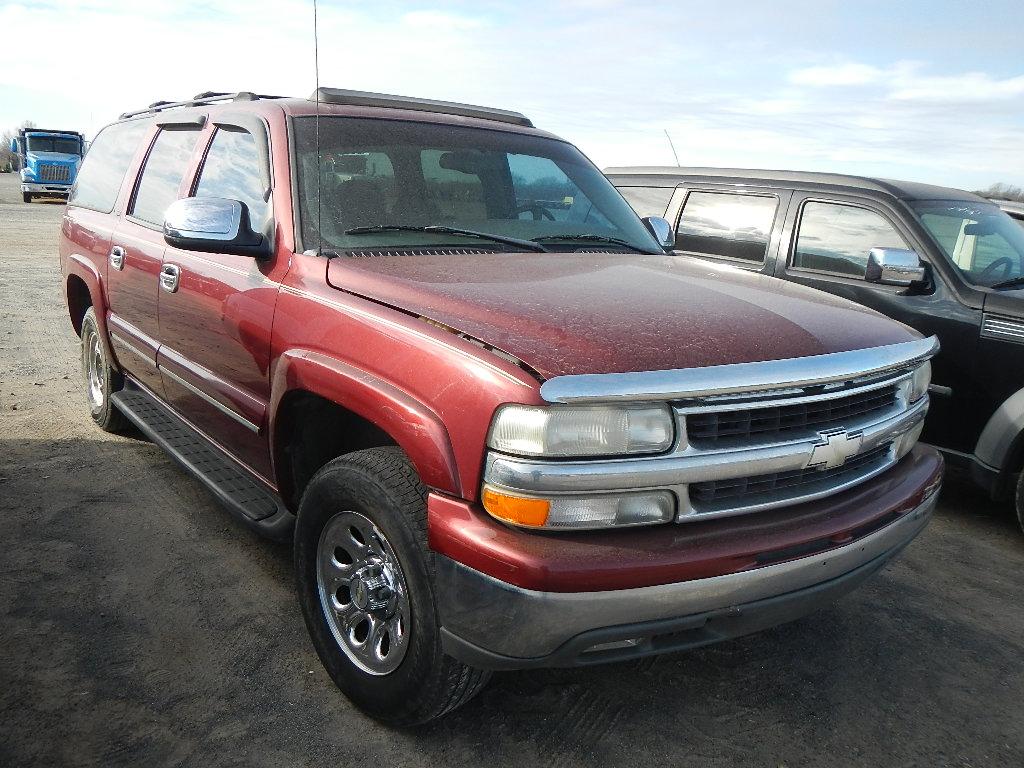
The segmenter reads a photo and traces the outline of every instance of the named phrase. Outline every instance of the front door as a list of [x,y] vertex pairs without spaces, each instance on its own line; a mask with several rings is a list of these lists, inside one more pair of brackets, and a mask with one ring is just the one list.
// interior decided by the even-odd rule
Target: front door
[[779,277],[833,293],[878,311],[912,327],[927,336],[934,335],[940,339],[941,352],[932,362],[933,367],[930,409],[922,439],[937,446],[963,452],[972,452],[984,422],[977,424],[981,410],[970,400],[987,389],[978,371],[962,363],[974,358],[982,314],[960,302],[933,268],[928,288],[916,291],[864,281],[869,249],[876,247],[909,248],[926,255],[925,248],[893,212],[871,200],[840,196],[826,197],[797,193],[787,220],[786,232],[790,233],[788,258],[780,258],[776,273]]
[[[164,269],[173,269],[178,275],[177,289],[160,291],[160,365],[166,397],[172,406],[212,440],[230,448],[233,455],[262,476],[270,477],[270,457],[264,422],[270,394],[269,372],[271,328],[279,284],[274,280],[274,261],[233,254],[191,252],[168,247],[164,256]],[[258,145],[250,131],[220,125],[214,132],[194,186],[193,196],[234,199],[245,203],[254,229],[272,237],[271,214],[261,166],[266,145]]]

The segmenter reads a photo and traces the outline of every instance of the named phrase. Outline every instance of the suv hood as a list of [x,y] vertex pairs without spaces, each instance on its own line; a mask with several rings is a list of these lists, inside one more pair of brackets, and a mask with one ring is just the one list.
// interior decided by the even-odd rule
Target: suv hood
[[916,332],[873,311],[829,294],[735,268],[686,257],[591,253],[490,253],[474,255],[349,257],[334,258],[327,269],[332,286],[447,325],[518,358],[546,378],[560,375],[672,369],[799,357],[897,343],[917,338]]

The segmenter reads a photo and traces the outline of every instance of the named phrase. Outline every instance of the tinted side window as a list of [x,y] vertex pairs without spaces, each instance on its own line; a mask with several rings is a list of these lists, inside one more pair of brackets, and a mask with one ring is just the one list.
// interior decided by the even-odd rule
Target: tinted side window
[[635,187],[618,187],[618,190],[639,216],[664,216],[675,188]]
[[680,250],[746,261],[759,264],[764,262],[771,231],[779,200],[775,197],[694,191],[687,196],[677,230],[675,247]]
[[160,131],[145,163],[130,214],[141,220],[158,225],[162,225],[165,210],[178,196],[178,190],[198,136],[198,130],[169,130],[165,129]]
[[852,206],[811,201],[804,205],[792,267],[863,278],[865,272],[869,251],[876,247],[908,248],[906,241],[885,218],[876,212]]
[[103,129],[94,140],[80,170],[70,195],[69,205],[87,208],[106,213],[112,211],[128,168],[137,151],[139,143],[150,124],[144,119],[115,124]]
[[264,199],[264,190],[260,175],[261,164],[255,139],[246,131],[219,128],[215,134],[204,161],[195,192],[195,197],[216,197],[242,201],[247,206],[253,228],[259,231],[266,220],[269,205]]

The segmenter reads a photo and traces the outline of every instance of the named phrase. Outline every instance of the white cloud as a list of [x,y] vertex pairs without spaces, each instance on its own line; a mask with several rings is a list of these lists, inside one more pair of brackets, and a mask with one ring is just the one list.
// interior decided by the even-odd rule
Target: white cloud
[[403,24],[424,28],[441,28],[465,30],[478,28],[484,25],[483,19],[459,15],[437,10],[424,10],[406,13],[400,18]]
[[851,62],[832,66],[815,66],[794,70],[789,75],[790,82],[797,85],[803,85],[817,87],[865,85],[876,82],[884,75],[883,71],[876,67],[864,64]]

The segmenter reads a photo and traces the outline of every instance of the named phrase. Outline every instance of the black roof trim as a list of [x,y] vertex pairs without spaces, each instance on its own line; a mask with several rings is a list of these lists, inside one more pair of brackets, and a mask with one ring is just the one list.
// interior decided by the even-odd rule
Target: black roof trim
[[429,99],[343,89],[320,87],[310,96],[309,101],[318,101],[325,104],[390,108],[439,113],[492,120],[531,128],[535,127],[532,121],[520,113],[512,111],[473,105]]
[[658,166],[636,166],[632,167],[610,167],[603,170],[606,175],[614,177],[650,178],[663,182],[662,186],[673,186],[680,180],[697,178],[725,183],[784,184],[802,184],[864,190],[883,193],[899,199],[946,199],[980,201],[985,199],[970,192],[954,188],[913,182],[862,176],[816,172],[758,169]]

